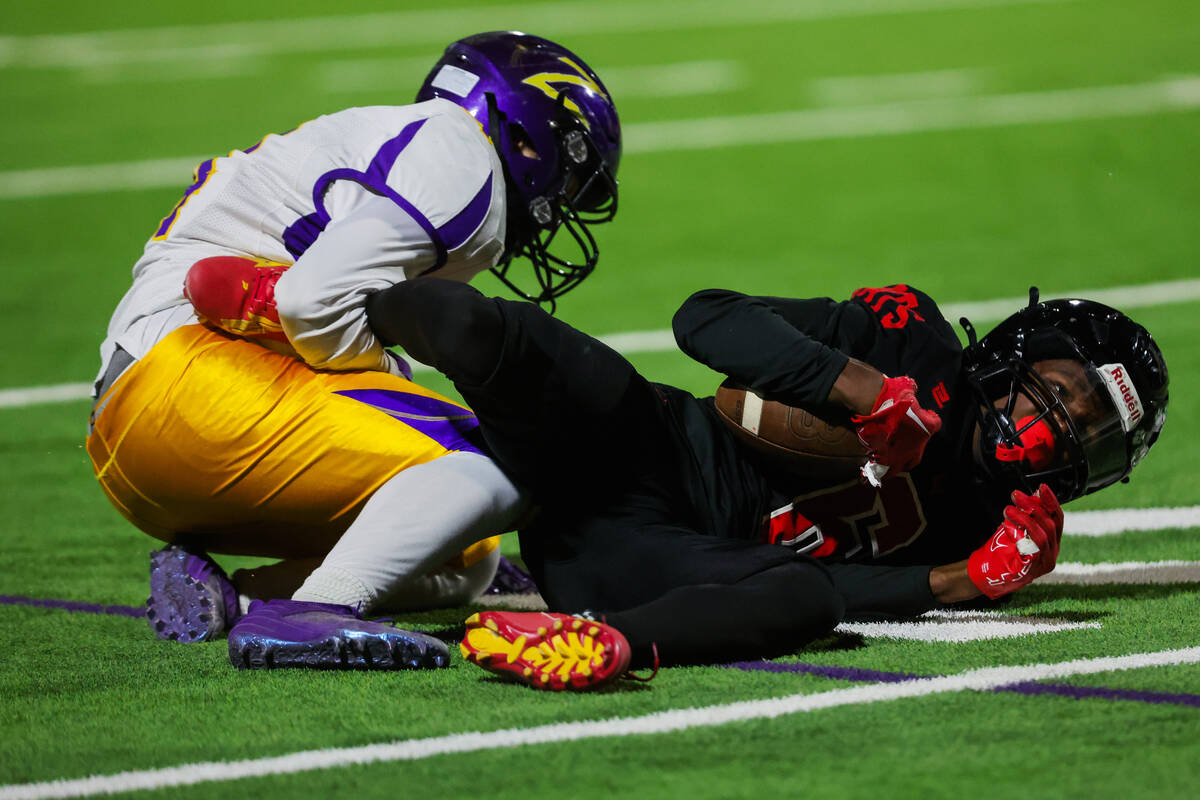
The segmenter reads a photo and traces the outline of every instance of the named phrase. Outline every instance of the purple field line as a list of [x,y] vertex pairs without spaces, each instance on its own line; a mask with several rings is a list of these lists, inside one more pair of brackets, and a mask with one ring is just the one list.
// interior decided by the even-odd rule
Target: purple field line
[[1077,699],[1098,698],[1116,700],[1127,700],[1155,704],[1171,704],[1191,706],[1200,708],[1200,695],[1181,693],[1170,693],[1108,688],[1109,687],[1076,686],[1065,684],[1025,682],[998,687],[992,691],[1005,691],[1031,695],[1052,694]]
[[[1181,693],[1169,693],[1101,687],[1079,686],[1057,683],[1044,683],[1032,681],[1005,685],[993,688],[991,692],[1009,692],[1028,695],[1052,694],[1073,699],[1095,699],[1122,700],[1154,704],[1173,704],[1200,708],[1200,695]],[[726,668],[777,673],[800,673],[847,681],[889,683],[928,678],[935,676],[848,667],[819,665],[792,662],[744,661],[725,664]]]
[[107,605],[50,599],[40,599],[20,596],[0,595],[0,605],[20,605],[49,608],[74,612],[122,616],[134,618],[145,618],[145,608],[139,606]]
[[805,673],[833,679],[862,682],[872,682],[889,683],[931,677],[919,674],[892,672],[850,667],[817,665],[789,662],[745,661],[725,664],[724,667],[749,671],[760,671],[782,673]]
[[[1030,695],[1050,694],[1076,699],[1089,699],[1093,698],[1133,701],[1154,704],[1174,704],[1200,708],[1200,694],[1168,693],[1051,683],[1024,682],[993,688],[992,692],[1009,692]],[[891,683],[933,677],[926,675],[839,666],[820,665],[790,662],[745,661],[726,664],[725,668],[776,673],[805,673],[833,679],[861,682]],[[145,608],[138,606],[111,605],[7,595],[0,595],[0,605],[21,605],[84,613],[144,618]]]

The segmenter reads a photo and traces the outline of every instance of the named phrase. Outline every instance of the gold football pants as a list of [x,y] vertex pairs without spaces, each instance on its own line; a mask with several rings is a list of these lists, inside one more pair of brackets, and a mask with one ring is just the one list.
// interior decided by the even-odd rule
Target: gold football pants
[[[188,325],[173,331],[119,377],[95,406],[87,447],[98,482],[114,506],[135,526],[161,540],[195,545],[211,552],[287,558],[319,557],[328,552],[374,490],[403,469],[457,450],[473,451],[474,416],[468,409],[408,380],[381,372],[320,372],[298,360],[200,325]],[[471,547],[461,558],[467,565],[496,548],[498,536]]]

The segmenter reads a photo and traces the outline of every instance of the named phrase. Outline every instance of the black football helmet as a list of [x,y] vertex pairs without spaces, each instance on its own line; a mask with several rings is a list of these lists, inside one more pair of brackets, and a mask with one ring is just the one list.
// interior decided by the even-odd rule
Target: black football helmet
[[1039,302],[1037,288],[1032,287],[1028,306],[1002,322],[979,341],[967,319],[961,320],[970,342],[964,353],[965,379],[974,396],[976,436],[971,443],[979,479],[989,488],[1006,493],[1014,488],[1034,489],[1046,482],[1063,503],[1126,479],[1159,436],[1165,420],[1168,401],[1168,370],[1161,351],[1147,330],[1110,306],[1079,298]]

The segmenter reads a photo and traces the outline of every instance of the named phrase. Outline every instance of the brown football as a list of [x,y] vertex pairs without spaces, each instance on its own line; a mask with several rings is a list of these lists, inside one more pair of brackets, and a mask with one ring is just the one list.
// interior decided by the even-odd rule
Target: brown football
[[739,440],[784,468],[801,475],[822,478],[849,478],[856,474],[867,459],[867,452],[853,429],[846,425],[827,421],[804,409],[768,400],[729,379],[720,385],[715,395],[716,410]]

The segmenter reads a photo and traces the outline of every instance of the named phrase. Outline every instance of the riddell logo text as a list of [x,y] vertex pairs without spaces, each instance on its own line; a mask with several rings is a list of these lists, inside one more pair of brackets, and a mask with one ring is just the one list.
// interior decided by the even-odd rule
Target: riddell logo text
[[1121,367],[1117,366],[1110,369],[1109,373],[1119,391],[1124,402],[1130,413],[1130,425],[1136,425],[1143,413],[1142,407]]

